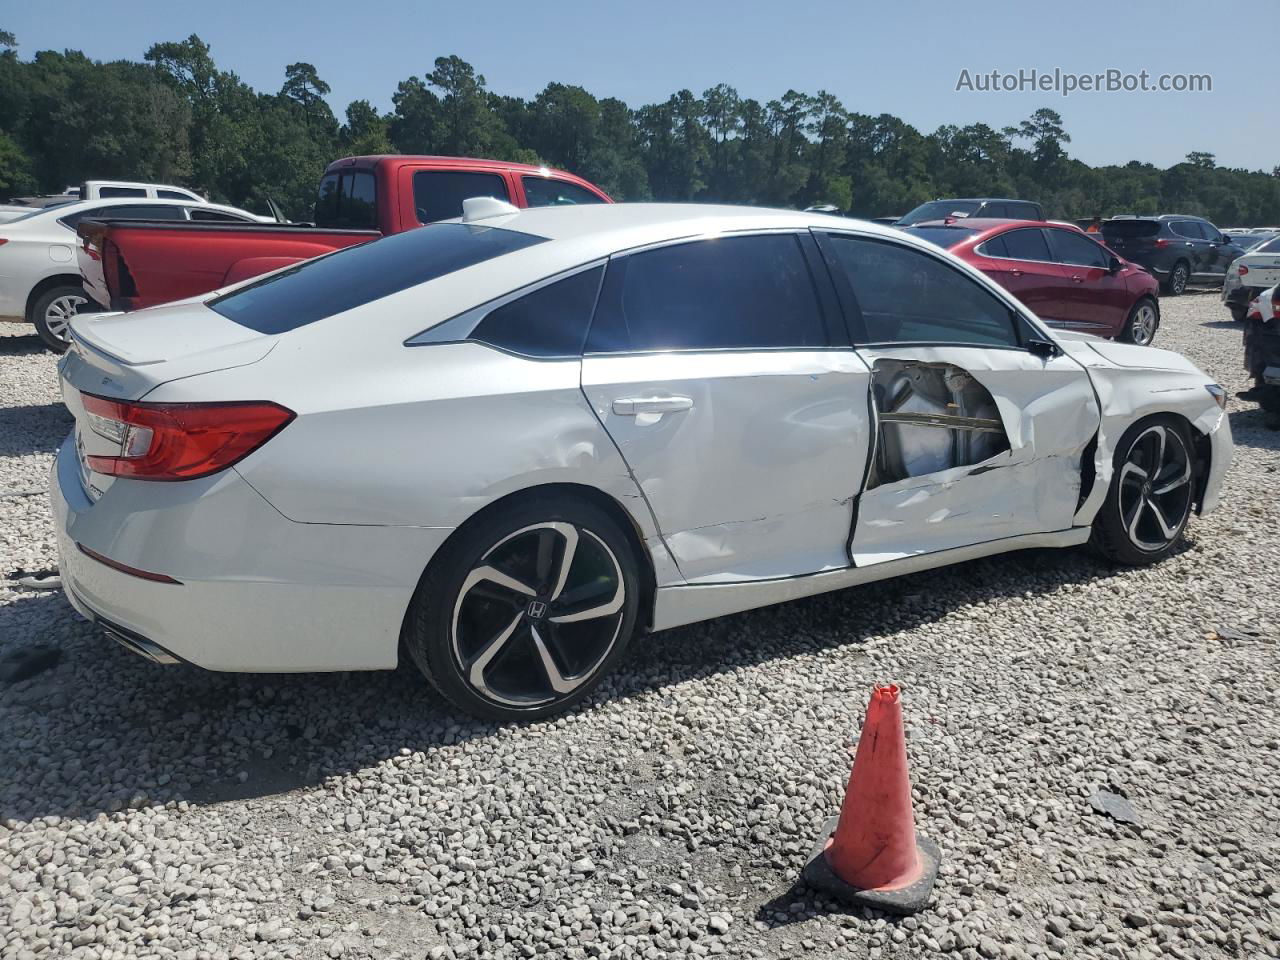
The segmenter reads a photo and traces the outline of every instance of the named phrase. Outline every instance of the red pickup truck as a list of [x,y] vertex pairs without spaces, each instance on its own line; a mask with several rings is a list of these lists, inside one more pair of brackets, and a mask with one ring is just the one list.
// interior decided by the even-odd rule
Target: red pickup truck
[[491,196],[521,207],[612,202],[609,196],[589,182],[567,173],[523,164],[464,158],[392,155],[352,157],[330,163],[319,184],[314,224],[256,224],[155,221],[82,221],[76,229],[81,239],[79,266],[85,289],[96,302],[112,310],[130,310],[198,295],[320,254],[461,215],[464,198]]

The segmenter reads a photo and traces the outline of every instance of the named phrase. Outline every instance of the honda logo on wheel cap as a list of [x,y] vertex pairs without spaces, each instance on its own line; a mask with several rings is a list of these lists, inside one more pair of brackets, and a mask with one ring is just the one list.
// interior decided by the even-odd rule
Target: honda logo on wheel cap
[[538,600],[534,600],[529,603],[527,610],[528,616],[532,619],[542,619],[546,614],[547,610],[547,606],[545,602]]

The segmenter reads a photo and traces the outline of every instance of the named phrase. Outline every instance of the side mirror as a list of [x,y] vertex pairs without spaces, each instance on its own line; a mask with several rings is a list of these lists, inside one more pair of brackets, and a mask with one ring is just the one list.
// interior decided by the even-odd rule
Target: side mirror
[[1025,345],[1028,352],[1045,360],[1050,360],[1055,358],[1061,354],[1060,348],[1053,342],[1037,338],[1033,338],[1026,341]]
[[1112,274],[1118,273],[1123,267],[1123,263],[1118,256],[1111,256],[1108,263],[1108,272]]

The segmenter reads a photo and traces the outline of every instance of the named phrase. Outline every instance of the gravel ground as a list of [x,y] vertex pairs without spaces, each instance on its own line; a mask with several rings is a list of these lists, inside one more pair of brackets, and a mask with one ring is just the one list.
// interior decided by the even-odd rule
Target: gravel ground
[[[36,678],[0,687],[0,957],[599,957],[749,956],[754,957],[1280,957],[1280,721],[1275,680],[1280,653],[1280,441],[1251,403],[1230,401],[1238,454],[1218,513],[1194,522],[1184,551],[1154,569],[1111,569],[1084,551],[1028,552],[735,616],[639,641],[616,677],[583,709],[554,721],[502,728],[446,714],[408,667],[393,673],[316,676],[234,676],[152,666],[98,637],[59,595],[0,581],[0,654],[37,643],[60,647],[61,661]],[[929,908],[905,920],[837,907],[797,881],[823,819],[837,811],[870,685],[890,678],[903,686],[918,828],[941,844],[945,862]],[[52,452],[69,425],[57,397],[54,362],[31,335],[0,340],[0,574],[56,561],[46,498],[8,495],[44,486]],[[1232,391],[1244,388],[1239,334],[1212,293],[1167,300],[1157,344],[1183,351]],[[1127,826],[1091,810],[1089,798],[1101,788],[1126,795],[1142,822]]]

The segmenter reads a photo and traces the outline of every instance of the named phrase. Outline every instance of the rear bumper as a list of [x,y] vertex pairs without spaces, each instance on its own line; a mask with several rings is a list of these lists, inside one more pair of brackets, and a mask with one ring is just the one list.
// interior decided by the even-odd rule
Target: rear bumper
[[[450,531],[437,528],[371,527],[296,523],[281,516],[232,469],[203,480],[172,483],[117,481],[94,503],[83,493],[73,440],[60,448],[51,475],[51,495],[63,587],[74,607],[133,649],[158,661],[179,660],[213,670],[244,672],[291,672],[395,668],[402,620],[425,564]],[[178,583],[153,582],[118,570],[84,554],[78,544],[129,567],[173,577]]]

